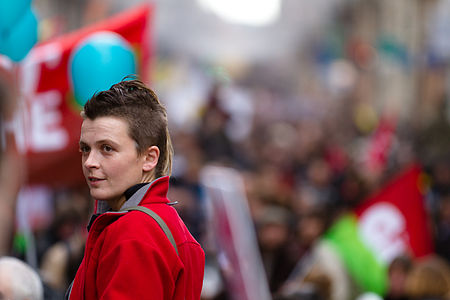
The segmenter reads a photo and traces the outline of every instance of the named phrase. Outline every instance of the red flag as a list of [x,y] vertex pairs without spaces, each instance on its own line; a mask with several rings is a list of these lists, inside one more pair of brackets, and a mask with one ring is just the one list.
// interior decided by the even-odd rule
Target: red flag
[[46,42],[35,47],[20,65],[20,76],[21,90],[24,99],[20,103],[20,108],[14,122],[8,126],[9,130],[14,131],[19,149],[22,153],[27,154],[28,184],[67,185],[75,185],[84,182],[78,150],[79,131],[81,126],[80,107],[74,100],[70,84],[69,71],[69,58],[72,51],[79,41],[91,33],[98,31],[111,31],[119,34],[129,43],[135,53],[137,65],[137,71],[142,80],[146,81],[150,51],[150,36],[148,23],[152,12],[152,7],[148,5],[143,5],[91,26]]
[[408,253],[414,257],[421,257],[429,254],[433,252],[433,246],[429,220],[425,209],[421,170],[419,166],[413,166],[401,174],[389,183],[381,190],[376,194],[365,201],[356,211],[359,218],[359,227],[362,237],[375,252],[381,260],[388,263],[398,255]]

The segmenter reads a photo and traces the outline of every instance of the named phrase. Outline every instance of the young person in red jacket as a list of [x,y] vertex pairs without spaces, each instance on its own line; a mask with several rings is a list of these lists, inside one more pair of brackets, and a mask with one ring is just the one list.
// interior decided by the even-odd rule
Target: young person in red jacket
[[[88,226],[89,233],[86,245],[84,257],[66,297],[71,300],[78,299],[148,299],[181,300],[200,299],[203,277],[205,258],[203,250],[190,233],[167,198],[172,157],[172,148],[168,129],[166,112],[153,91],[149,89],[139,80],[127,80],[114,85],[108,90],[94,95],[84,106],[80,140],[80,148],[83,172],[90,189],[90,194],[96,201],[96,211]],[[138,211],[134,207],[145,207],[151,209],[156,215],[150,216],[148,211]]]

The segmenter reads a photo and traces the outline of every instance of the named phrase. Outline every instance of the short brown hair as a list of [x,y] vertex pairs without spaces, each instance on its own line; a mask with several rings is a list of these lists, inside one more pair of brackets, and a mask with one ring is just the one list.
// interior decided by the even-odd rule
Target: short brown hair
[[156,94],[141,81],[137,79],[128,80],[126,79],[110,87],[110,89],[96,93],[84,106],[82,117],[93,120],[99,117],[109,116],[118,117],[126,121],[129,125],[129,135],[135,141],[138,154],[142,154],[149,146],[157,146],[160,151],[159,159],[155,169],[155,178],[166,175],[170,175],[172,162],[173,150],[168,129],[168,123],[166,110],[159,100]]

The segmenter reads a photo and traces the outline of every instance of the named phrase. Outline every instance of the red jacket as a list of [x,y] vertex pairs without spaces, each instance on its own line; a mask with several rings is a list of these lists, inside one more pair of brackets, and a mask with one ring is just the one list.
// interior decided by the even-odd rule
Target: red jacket
[[132,211],[127,213],[119,212],[106,212],[97,217],[91,226],[86,245],[84,257],[74,280],[69,299],[132,299],[196,300],[200,299],[203,278],[205,259],[204,252],[197,242],[191,235],[174,208],[170,206],[166,195],[169,184],[169,177],[161,177],[137,192],[145,193],[138,204],[149,208],[158,214],[168,226],[177,244],[179,255],[155,220],[146,214],[138,211]]

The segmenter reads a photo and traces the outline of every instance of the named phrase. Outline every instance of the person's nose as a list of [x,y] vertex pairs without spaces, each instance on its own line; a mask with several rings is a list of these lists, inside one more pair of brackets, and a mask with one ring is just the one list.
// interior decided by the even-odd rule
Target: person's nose
[[87,155],[84,161],[84,167],[88,169],[97,168],[99,167],[99,163],[98,154],[94,151],[90,151]]

